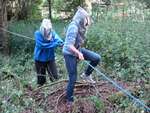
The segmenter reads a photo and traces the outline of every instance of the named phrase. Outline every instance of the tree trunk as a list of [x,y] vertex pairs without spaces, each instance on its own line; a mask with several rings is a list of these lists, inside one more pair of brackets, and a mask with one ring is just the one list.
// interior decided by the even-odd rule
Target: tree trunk
[[2,28],[7,29],[7,7],[6,9],[7,0],[0,0],[0,51],[5,54],[8,55],[9,53],[9,38],[6,32],[2,30]]
[[83,6],[84,5],[83,7],[87,10],[90,15],[92,14],[92,0],[84,0]]
[[15,11],[19,11],[17,15],[18,16],[17,19],[19,20],[23,20],[28,18],[28,15],[30,7],[29,6],[30,0],[19,0],[18,2],[18,6],[19,6],[17,10]]
[[51,8],[52,4],[52,1],[50,0],[48,0],[49,12],[49,18],[52,19],[52,6]]

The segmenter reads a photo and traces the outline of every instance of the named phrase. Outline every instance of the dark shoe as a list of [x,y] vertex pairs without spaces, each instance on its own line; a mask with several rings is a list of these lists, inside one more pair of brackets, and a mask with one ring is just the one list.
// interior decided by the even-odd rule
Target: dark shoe
[[66,104],[66,111],[68,112],[72,112],[73,110],[73,102],[69,102],[69,100]]
[[50,76],[49,78],[51,82],[54,82],[54,77]]
[[42,76],[38,76],[37,79],[37,84],[41,85],[41,86],[45,84],[46,82],[46,77]]

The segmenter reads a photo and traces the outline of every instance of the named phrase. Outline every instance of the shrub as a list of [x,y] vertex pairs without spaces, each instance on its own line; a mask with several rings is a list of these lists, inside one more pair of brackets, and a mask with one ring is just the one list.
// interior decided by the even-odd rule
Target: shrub
[[86,44],[87,42],[87,48],[89,48],[101,54],[103,62],[104,62],[105,66],[106,67],[116,71],[123,77],[128,78],[129,80],[134,77],[138,77],[142,76],[144,77],[148,77],[149,71],[150,62],[149,59],[149,54],[150,46],[149,48],[150,41],[148,37],[149,33],[149,29],[150,21],[141,22],[134,22],[130,19],[125,19],[124,21],[120,20],[116,20],[118,21],[111,19],[107,20],[100,20],[100,22],[94,24],[89,30],[87,34],[88,40],[87,38]]

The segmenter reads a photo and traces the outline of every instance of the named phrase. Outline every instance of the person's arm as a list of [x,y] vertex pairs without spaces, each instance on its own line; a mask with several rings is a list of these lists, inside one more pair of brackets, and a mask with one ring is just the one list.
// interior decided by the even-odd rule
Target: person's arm
[[77,49],[76,49],[74,45],[71,45],[69,46],[72,51],[76,54],[77,54],[77,55],[80,60],[84,60],[83,54]]
[[83,54],[77,49],[76,49],[75,45],[74,47],[75,42],[78,32],[78,27],[74,25],[72,27],[71,25],[68,29],[66,37],[67,39],[67,45],[70,50],[77,55],[80,60],[84,60]]
[[63,41],[55,31],[53,31],[54,38],[54,42],[55,46],[60,46],[61,48],[64,44],[64,42]]

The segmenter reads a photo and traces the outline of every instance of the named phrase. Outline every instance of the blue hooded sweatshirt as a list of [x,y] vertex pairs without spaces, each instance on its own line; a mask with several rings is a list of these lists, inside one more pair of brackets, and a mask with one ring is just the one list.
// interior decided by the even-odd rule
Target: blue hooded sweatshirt
[[50,32],[52,33],[52,39],[50,40],[46,40],[43,36],[40,31],[36,31],[34,34],[36,45],[35,43],[34,56],[34,60],[44,62],[51,61],[49,60],[54,60],[55,58],[55,53],[54,49],[58,46],[62,46],[63,44],[63,40],[57,35],[55,31]]

